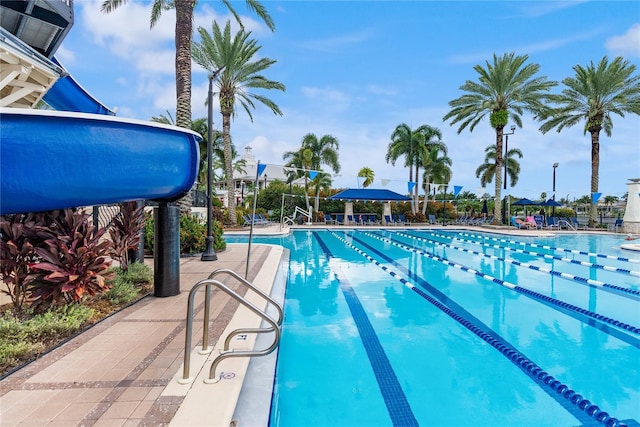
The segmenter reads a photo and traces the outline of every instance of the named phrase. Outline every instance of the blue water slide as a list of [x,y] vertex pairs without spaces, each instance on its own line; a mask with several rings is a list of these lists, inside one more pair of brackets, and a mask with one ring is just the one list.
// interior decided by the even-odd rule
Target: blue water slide
[[69,74],[61,63],[54,57],[51,61],[65,71],[62,77],[48,90],[42,99],[50,106],[56,110],[108,115],[115,115],[115,112],[104,105],[90,94]]
[[9,108],[0,108],[1,141],[0,146],[0,214],[32,212],[146,199],[170,201],[180,198],[190,190],[196,178],[199,161],[198,134],[187,129],[156,123],[104,115],[46,110]]

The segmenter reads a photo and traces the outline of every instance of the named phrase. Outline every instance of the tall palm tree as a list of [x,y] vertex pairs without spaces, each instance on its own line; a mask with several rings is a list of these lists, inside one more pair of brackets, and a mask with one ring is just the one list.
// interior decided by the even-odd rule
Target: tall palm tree
[[[162,11],[174,8],[176,13],[175,34],[175,44],[176,48],[175,59],[176,93],[176,125],[185,128],[190,128],[191,118],[191,47],[193,28],[192,23],[196,0],[153,0],[151,12],[150,27],[154,27],[160,18]],[[255,12],[271,30],[275,31],[275,25],[271,17],[262,4],[256,0],[246,0],[245,2],[249,10]],[[101,11],[108,14],[128,2],[128,0],[104,0],[101,6]],[[192,204],[190,192],[179,202],[182,211],[189,211]],[[228,0],[221,0],[222,4],[231,12],[242,28],[242,23],[239,16]]]
[[294,180],[304,177],[305,181],[304,187],[306,207],[308,211],[310,206],[309,200],[308,171],[312,169],[312,164],[313,152],[308,148],[302,147],[296,151],[285,152],[283,155],[283,160],[288,160],[284,167],[292,168],[287,171],[287,182],[291,185]]
[[235,197],[230,197],[234,186],[232,164],[231,139],[230,131],[231,125],[231,117],[236,115],[236,104],[240,104],[252,122],[254,120],[250,109],[255,108],[255,101],[264,104],[275,114],[282,115],[280,108],[271,100],[265,96],[253,93],[251,89],[281,90],[285,92],[285,84],[267,79],[262,73],[277,61],[266,57],[255,59],[261,47],[255,39],[251,39],[251,32],[246,32],[241,29],[232,37],[230,21],[227,21],[223,32],[215,21],[212,26],[212,35],[204,28],[199,26],[198,31],[202,42],[193,44],[192,54],[193,60],[214,75],[219,91],[219,100],[222,117],[222,125],[225,159],[225,168],[227,181],[229,217],[232,225],[237,225]]
[[[550,100],[557,105],[550,113],[540,117],[544,122],[539,129],[544,133],[556,128],[559,133],[564,127],[570,127],[579,123],[584,123],[584,133],[589,132],[591,137],[591,194],[598,192],[599,176],[600,131],[604,129],[606,135],[611,136],[613,127],[612,114],[616,114],[624,117],[625,112],[640,115],[640,75],[632,75],[637,67],[621,57],[616,57],[610,64],[606,55],[596,66],[592,60],[586,68],[580,65],[573,66],[576,76],[565,78],[562,82],[565,87],[560,94],[551,96]],[[591,199],[588,226],[595,226],[597,221],[597,204]]]
[[358,177],[364,178],[364,180],[361,187],[365,188],[372,184],[374,180],[375,175],[374,170],[368,167],[362,167],[358,173]]
[[491,127],[495,129],[496,135],[495,170],[495,185],[494,224],[502,223],[501,206],[501,196],[503,161],[502,152],[503,130],[510,118],[518,127],[522,127],[522,116],[524,109],[539,117],[544,116],[547,109],[545,101],[548,97],[547,91],[558,83],[547,80],[546,76],[536,77],[540,67],[536,64],[525,64],[528,59],[528,55],[517,56],[513,53],[506,53],[499,57],[493,54],[493,63],[485,62],[486,68],[476,64],[473,69],[480,75],[477,82],[468,80],[460,88],[465,94],[449,102],[451,109],[444,117],[445,121],[451,119],[450,125],[461,122],[457,131],[459,135],[467,126],[471,132],[488,114]]
[[451,167],[452,161],[447,155],[446,145],[444,146],[444,150],[437,146],[434,146],[429,152],[429,156],[426,163],[422,165],[424,170],[422,184],[425,194],[424,202],[421,213],[426,214],[429,185],[432,182],[437,182],[447,184],[451,181],[452,173]]
[[[485,148],[485,155],[484,162],[477,168],[475,173],[477,178],[480,178],[480,183],[483,188],[489,183],[491,183],[496,175],[495,173],[496,167],[495,163],[496,155],[496,145],[490,145]],[[513,187],[517,184],[521,168],[519,163],[516,159],[516,155],[519,159],[523,157],[521,150],[513,148],[508,151],[506,168],[510,181],[510,186]]]
[[[305,168],[317,171],[321,170],[323,165],[327,166],[335,173],[340,172],[341,166],[338,158],[339,142],[334,136],[327,134],[319,138],[313,133],[309,133],[303,136],[301,143],[301,153],[304,160]],[[319,196],[321,185],[315,185],[315,198],[314,207],[317,211],[319,204]],[[315,178],[321,180],[326,178],[320,178],[318,173]],[[306,175],[307,172],[303,170],[302,172]],[[285,159],[291,157],[286,155]]]
[[[418,170],[421,159],[427,158],[428,154],[425,138],[426,133],[421,130],[426,124],[413,131],[407,124],[403,123],[395,128],[391,136],[391,141],[388,146],[385,158],[386,162],[395,166],[395,162],[402,156],[405,160],[405,166],[409,168],[409,182],[414,182],[414,165],[416,181],[419,176]],[[417,201],[418,190],[417,184],[411,192],[412,201],[412,214],[417,212],[416,200]]]

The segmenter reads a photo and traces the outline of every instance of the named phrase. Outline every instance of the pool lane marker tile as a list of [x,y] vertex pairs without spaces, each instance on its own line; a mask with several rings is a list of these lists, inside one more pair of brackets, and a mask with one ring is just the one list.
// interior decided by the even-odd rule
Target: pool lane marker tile
[[[400,384],[373,327],[368,319],[366,312],[362,306],[356,293],[346,280],[337,278],[346,301],[359,333],[361,339],[378,383],[386,406],[394,426],[419,426]],[[318,234],[314,232],[316,238],[327,256],[332,257],[331,251]]]

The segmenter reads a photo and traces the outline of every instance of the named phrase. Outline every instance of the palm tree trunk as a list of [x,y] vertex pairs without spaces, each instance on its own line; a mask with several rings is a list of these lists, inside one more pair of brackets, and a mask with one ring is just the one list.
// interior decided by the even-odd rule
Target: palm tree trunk
[[[191,0],[175,0],[176,17],[175,32],[175,38],[176,52],[175,59],[176,81],[176,125],[190,130],[191,124],[191,46],[192,26],[194,2]],[[183,197],[177,203],[182,213],[190,213],[192,204],[192,196],[190,191]]]
[[227,203],[229,214],[229,220],[232,227],[237,225],[235,189],[235,185],[233,176],[232,159],[231,139],[230,134],[230,113],[224,109],[223,110],[222,118],[223,126],[224,159],[226,176],[227,198]]
[[591,196],[592,198],[590,208],[588,224],[589,227],[595,227],[597,223],[597,202],[593,203],[593,193],[598,192],[599,182],[599,129],[591,132],[592,145],[591,156]]
[[503,158],[502,154],[503,148],[503,132],[502,128],[496,128],[496,142],[495,181],[494,219],[492,224],[497,225],[502,225],[502,208],[501,191],[503,183]]

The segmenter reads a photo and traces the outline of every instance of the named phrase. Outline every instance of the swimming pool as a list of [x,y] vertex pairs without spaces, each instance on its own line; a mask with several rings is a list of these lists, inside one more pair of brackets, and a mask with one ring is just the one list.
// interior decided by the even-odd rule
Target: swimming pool
[[463,426],[516,426],[637,425],[640,418],[640,254],[620,250],[621,236],[570,235],[542,238],[504,236],[443,229],[419,230],[374,229],[297,231],[286,237],[258,238],[253,241],[281,244],[290,249],[283,330],[271,411],[270,426]]

